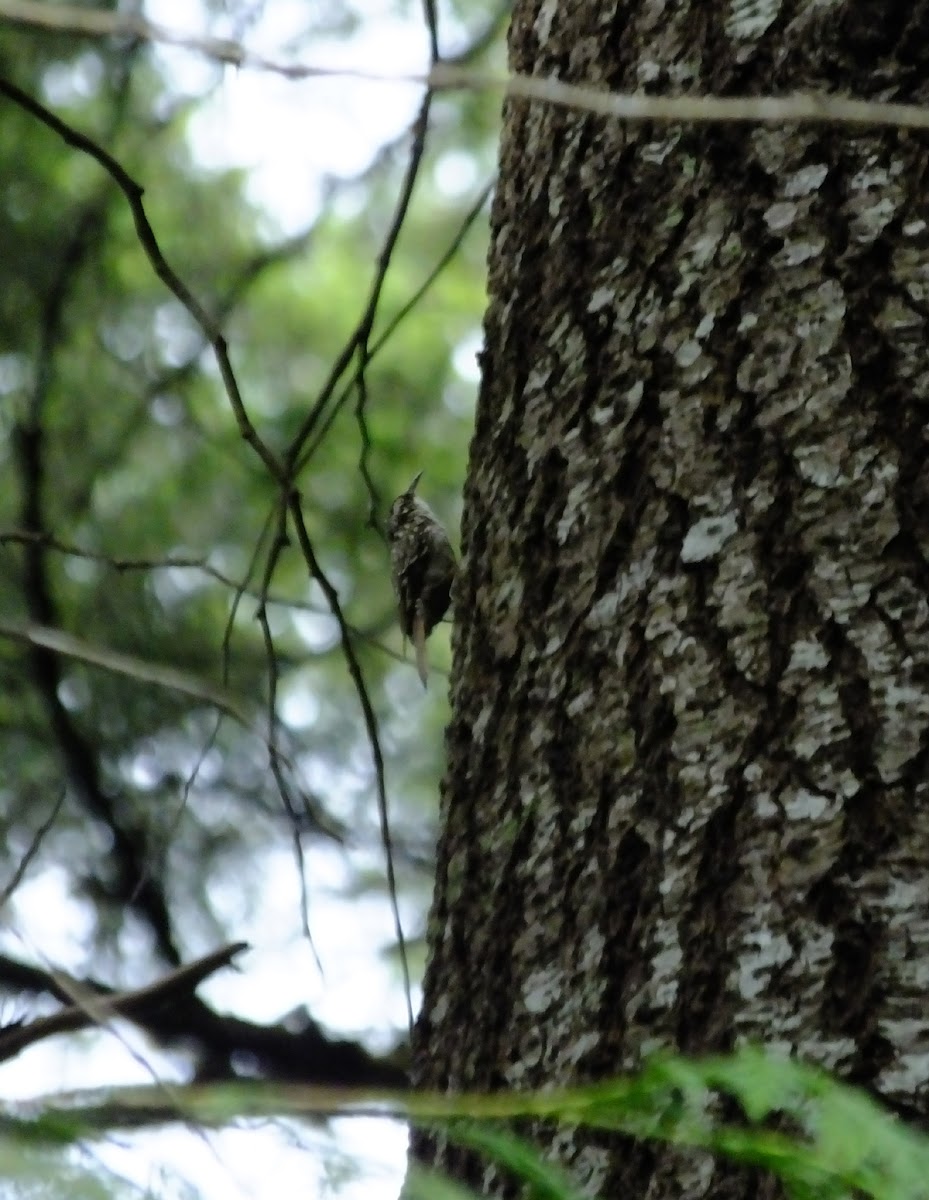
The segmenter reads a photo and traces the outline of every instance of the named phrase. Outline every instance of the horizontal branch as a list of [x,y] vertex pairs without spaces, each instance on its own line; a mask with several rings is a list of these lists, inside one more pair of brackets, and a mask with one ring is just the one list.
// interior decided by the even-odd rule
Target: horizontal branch
[[206,556],[191,556],[168,554],[161,557],[127,557],[90,550],[76,544],[67,542],[47,532],[21,529],[0,530],[0,545],[38,545],[45,549],[70,557],[78,558],[102,565],[116,572],[195,571],[200,572],[228,589],[271,605],[321,615],[328,615],[328,609],[308,601],[276,595],[262,596],[257,589],[245,586],[213,565]]
[[[247,586],[216,568],[206,556],[186,556],[167,554],[162,557],[126,557],[93,551],[61,539],[49,533],[22,529],[0,530],[0,545],[39,545],[47,550],[96,563],[116,572],[197,571],[229,590],[259,601],[268,606],[327,616],[331,615],[329,608],[314,602],[274,593],[263,594],[258,588]],[[379,635],[385,627],[379,624],[367,629],[348,623],[351,634],[399,663],[406,663],[408,659],[382,641]],[[380,346],[408,308],[408,303],[393,320],[374,346]],[[447,677],[448,672],[437,666],[430,668]],[[0,623],[0,637],[5,635]]]
[[273,73],[291,80],[342,77],[378,82],[416,84],[434,90],[460,90],[498,92],[629,121],[678,122],[804,123],[929,129],[929,106],[865,101],[822,94],[802,94],[780,97],[651,96],[611,92],[592,86],[568,84],[552,78],[479,72],[439,61],[427,72],[401,74],[280,61],[255,53],[233,40],[178,32],[127,11],[109,11],[31,0],[0,0],[0,18],[14,23],[92,37],[135,38],[194,51],[221,64]]
[[706,95],[668,97],[612,92],[594,86],[569,84],[555,79],[515,74],[511,75],[477,74],[466,69],[445,67],[440,64],[429,73],[426,81],[433,89],[463,89],[481,91],[501,91],[510,96],[546,102],[621,120],[678,123],[824,124],[855,126],[892,126],[902,128],[929,129],[929,106],[864,101],[821,93],[755,97],[751,96],[718,97]]

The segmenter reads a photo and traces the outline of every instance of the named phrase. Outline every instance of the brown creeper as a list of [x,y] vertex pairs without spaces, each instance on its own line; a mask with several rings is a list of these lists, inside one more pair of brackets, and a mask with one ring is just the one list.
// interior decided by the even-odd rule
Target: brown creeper
[[394,500],[387,520],[387,538],[390,550],[393,581],[399,604],[399,616],[402,632],[414,645],[418,673],[425,687],[427,683],[428,666],[426,650],[426,639],[448,610],[457,561],[446,533],[426,503],[414,494],[423,472],[419,471],[406,491]]

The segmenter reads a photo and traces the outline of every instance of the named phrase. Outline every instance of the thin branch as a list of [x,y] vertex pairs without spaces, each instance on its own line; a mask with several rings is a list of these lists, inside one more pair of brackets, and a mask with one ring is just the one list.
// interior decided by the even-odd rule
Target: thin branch
[[[367,397],[366,369],[370,358],[369,341],[382,290],[399,236],[405,222],[424,155],[433,92],[427,90],[413,126],[413,137],[408,164],[390,228],[378,258],[377,269],[366,309],[356,335],[358,363],[356,374],[357,398],[355,412],[362,445],[358,464],[370,498],[369,524],[383,535],[379,520],[379,494],[370,472],[369,463],[371,444],[366,415]],[[302,447],[295,445],[296,457]],[[434,13],[431,27],[434,36]]]
[[[445,250],[418,288],[395,314],[369,348],[367,362],[370,363],[387,343],[395,331],[420,304],[457,252],[471,228],[484,208],[493,190],[494,181],[490,181],[482,190],[462,221]],[[356,371],[336,398],[309,445],[303,450],[298,463],[297,471],[301,472],[320,447],[338,414],[344,406],[357,382],[360,368],[356,367]]]
[[569,84],[548,78],[476,72],[440,60],[427,73],[394,73],[283,62],[263,57],[230,40],[182,34],[125,12],[112,12],[25,0],[0,0],[0,17],[16,23],[95,37],[131,37],[178,46],[200,53],[220,63],[276,74],[291,80],[339,77],[394,84],[418,84],[433,90],[462,90],[501,93],[573,108],[623,120],[661,122],[721,122],[831,124],[929,129],[929,106],[865,101],[825,95],[798,94],[785,97],[661,97],[609,92],[595,87]]
[[120,1130],[142,1130],[183,1121],[195,1122],[198,1128],[217,1129],[239,1119],[361,1117],[408,1119],[411,1109],[434,1117],[467,1115],[467,1098],[457,1103],[457,1097],[412,1096],[389,1084],[349,1087],[276,1083],[272,1088],[262,1081],[237,1080],[233,1082],[207,1082],[173,1088],[170,1099],[159,1087],[142,1085],[113,1088],[84,1088],[66,1092],[46,1093],[26,1104],[7,1103],[0,1107],[0,1136],[34,1146],[47,1142],[57,1147],[69,1134],[75,1141]]
[[0,78],[0,92],[59,136],[69,145],[94,159],[110,176],[121,190],[130,207],[139,241],[156,274],[191,316],[213,349],[218,368],[242,437],[254,449],[269,472],[275,479],[282,479],[281,467],[274,455],[259,436],[246,412],[222,330],[168,263],[163,253],[147,216],[143,202],[143,189],[107,151],[92,139],[71,126],[9,80]]
[[423,13],[429,40],[430,60],[433,65],[440,60],[438,36],[438,20],[435,0],[422,0]]
[[[196,344],[181,362],[163,369],[150,379],[138,393],[126,416],[120,420],[118,432],[109,438],[107,448],[88,460],[90,466],[85,487],[73,488],[74,508],[82,508],[88,498],[87,492],[98,478],[119,462],[127,442],[150,417],[150,402],[165,391],[179,388],[193,375],[210,344],[201,332]],[[235,265],[233,278],[212,304],[214,322],[223,328],[253,286],[267,270],[291,261],[308,245],[318,224],[314,221],[301,231],[266,247],[259,247],[245,260]],[[136,387],[136,374],[112,354],[102,338],[98,336],[97,343],[100,353],[108,355],[117,367],[126,372],[129,386]],[[343,181],[333,180],[323,187],[326,195],[332,195]],[[205,432],[188,406],[187,416],[202,436]],[[214,441],[210,443],[211,454],[228,453],[223,446]]]
[[423,145],[431,100],[431,94],[427,93],[412,127],[413,135],[413,148],[401,192],[385,242],[378,257],[376,271],[364,310],[354,330],[333,363],[327,379],[310,410],[306,414],[288,448],[285,458],[285,478],[292,481],[296,476],[303,446],[319,423],[331,397],[358,350],[368,337],[375,315],[384,280],[398,235],[407,211],[421,160]]
[[[247,597],[264,602],[269,608],[278,608],[317,615],[328,615],[329,610],[317,603],[270,593],[262,598],[259,588],[248,584],[250,569],[242,580],[237,580],[215,567],[205,557],[168,554],[162,557],[126,557],[93,551],[63,540],[43,531],[11,529],[0,531],[0,545],[25,545],[36,543],[46,549],[60,554],[101,564],[119,573],[136,571],[183,570],[199,571],[236,594],[237,598]],[[404,656],[380,640],[379,633],[383,631],[383,626],[365,629],[353,624],[348,625],[352,635],[393,660],[402,663],[406,662]],[[229,664],[229,641],[238,603],[231,610],[224,635],[223,683],[228,684]],[[400,312],[372,348],[372,355],[383,343],[399,322]],[[412,305],[409,301],[401,311],[404,315]]]
[[[48,533],[32,530],[13,529],[0,531],[0,545],[9,544],[26,545],[36,543],[46,549],[68,556],[101,564],[119,573],[139,571],[144,572],[166,570],[193,570],[201,572],[226,588],[244,596],[261,599],[258,589],[233,578],[211,564],[205,556],[167,555],[160,557],[132,557],[106,554],[66,542]],[[306,601],[269,594],[263,601],[269,605],[323,615],[325,610],[319,605]]]
[[[230,1083],[213,1081],[173,1088],[170,1099],[159,1087],[142,1085],[113,1088],[86,1088],[43,1095],[25,1105],[7,1103],[0,1108],[0,1133],[4,1138],[37,1146],[46,1141],[60,1148],[63,1137],[70,1133],[75,1141],[120,1130],[142,1130],[183,1121],[195,1122],[198,1128],[217,1129],[241,1119],[359,1117],[407,1119],[409,1106],[404,1092],[375,1084],[356,1088],[277,1083],[272,1088],[263,1082],[240,1080]],[[443,1116],[452,1109],[452,1098],[437,1097],[432,1105]],[[426,1107],[426,1099],[417,1100],[416,1111]]]
[[[362,316],[336,360],[319,396],[298,430],[285,455],[279,530],[267,560],[263,590],[269,589],[281,550],[286,543],[286,509],[290,510],[302,552],[312,577],[317,581],[338,624],[343,653],[360,702],[375,769],[378,810],[387,869],[387,883],[401,963],[410,1033],[413,1027],[412,990],[407,950],[400,916],[388,812],[384,766],[376,717],[337,593],[320,566],[304,522],[298,493],[292,488],[303,447],[317,425],[332,394],[353,358],[358,354],[356,416],[363,441],[359,464],[371,500],[370,521],[376,527],[379,497],[367,463],[370,445],[365,409],[366,402],[365,371],[370,355],[368,344],[383,287],[401,229],[404,225],[423,158],[432,98],[428,89],[412,128],[413,139],[407,168],[390,227],[378,257],[375,275]],[[258,609],[269,657],[271,684],[269,703],[269,741],[274,747],[276,724],[276,667],[271,636],[263,604]],[[289,794],[272,749],[272,770],[285,803],[289,803]],[[302,849],[295,825],[298,862],[302,864]],[[430,33],[435,45],[435,14],[430,22]],[[304,932],[309,935],[307,919]]]
[[13,23],[95,38],[105,37],[130,38],[173,46],[198,53],[221,64],[239,68],[246,66],[295,79],[332,75],[329,69],[308,68],[271,59],[248,51],[233,39],[187,34],[147,20],[136,13],[127,11],[112,11],[61,4],[50,5],[42,0],[4,0],[0,5],[0,18]]
[[399,908],[388,811],[384,762],[380,741],[377,718],[367,688],[361,666],[355,651],[337,592],[321,568],[310,538],[301,509],[299,496],[295,491],[290,498],[289,508],[299,545],[311,575],[321,588],[339,627],[345,661],[361,706],[375,771],[377,803],[386,863],[388,890],[402,970],[410,1034],[414,1023],[410,972],[406,944]]
[[505,75],[475,72],[438,63],[424,81],[436,90],[462,90],[503,93],[507,96],[543,102],[621,120],[673,123],[829,124],[860,126],[896,126],[902,128],[929,129],[929,106],[865,101],[824,94],[798,94],[782,97],[719,97],[702,95],[669,97],[613,92],[595,86],[568,84],[555,79],[517,74]]
[[45,838],[54,825],[62,809],[67,791],[63,787],[48,816],[35,833],[25,853],[19,862],[9,882],[0,895],[0,913],[2,911],[22,881],[29,867],[36,856]]
[[[267,741],[271,771],[290,822],[292,841],[300,888],[300,906],[302,930],[321,975],[323,970],[309,924],[309,900],[306,876],[306,867],[298,815],[282,765],[279,743],[279,719],[277,710],[278,662],[265,604],[261,601],[256,614],[262,633],[268,667],[268,683],[267,716],[268,726]],[[265,595],[270,589],[272,576],[280,551],[288,544],[287,529],[287,506],[280,502],[276,515],[276,527],[272,547],[266,561],[265,573],[260,590]]]

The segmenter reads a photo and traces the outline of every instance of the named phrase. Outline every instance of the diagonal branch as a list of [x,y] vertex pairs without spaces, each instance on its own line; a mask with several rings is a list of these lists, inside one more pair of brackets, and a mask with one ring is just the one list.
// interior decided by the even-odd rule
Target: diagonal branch
[[[285,456],[285,473],[288,480],[293,481],[304,464],[302,453],[307,440],[316,430],[337,387],[356,355],[360,353],[360,363],[356,375],[359,388],[363,387],[364,367],[370,355],[367,346],[385,280],[399,235],[405,221],[422,160],[433,94],[427,91],[412,127],[412,144],[409,161],[396,207],[384,243],[378,256],[376,270],[362,315],[333,364],[327,379],[292,440]],[[376,496],[369,483],[373,513]],[[360,410],[363,415],[363,403]]]
[[[367,363],[371,362],[379,351],[385,346],[395,331],[419,305],[458,251],[468,233],[485,207],[494,187],[495,180],[491,180],[484,187],[460,223],[446,248],[417,289],[394,315],[368,348]],[[334,421],[356,387],[361,369],[359,365],[331,406],[328,413],[315,432],[312,442],[302,451],[297,470],[302,470],[319,449]]]
[[139,241],[157,275],[192,317],[213,349],[218,368],[242,437],[254,449],[271,475],[279,481],[282,477],[281,467],[276,458],[260,437],[248,417],[229,355],[225,337],[221,329],[166,260],[147,216],[143,202],[143,189],[109,153],[92,139],[71,126],[9,80],[0,77],[0,92],[58,135],[69,145],[94,159],[110,176],[121,190],[130,207]]
[[0,1030],[0,1062],[10,1059],[28,1047],[56,1034],[75,1031],[106,1022],[114,1016],[144,1019],[146,1013],[191,993],[208,977],[231,963],[232,959],[249,948],[246,942],[237,942],[177,968],[153,983],[131,991],[103,993],[96,985],[91,989],[54,973],[49,977],[54,981],[57,994],[71,1001],[68,1006],[53,1014],[27,1023]]
[[[409,160],[392,222],[378,259],[378,267],[366,310],[356,333],[358,364],[356,375],[357,397],[355,412],[362,443],[359,467],[370,497],[369,523],[380,531],[378,515],[379,499],[368,465],[371,446],[366,416],[367,398],[367,384],[366,373],[370,355],[369,342],[383,287],[398,239],[405,222],[424,156],[433,93],[427,89],[413,128],[413,138]],[[427,12],[431,12],[430,29],[433,45],[436,46],[435,15],[430,9],[431,0],[425,0]]]
[[66,791],[62,788],[50,812],[33,836],[28,847],[18,863],[9,881],[0,893],[0,913],[3,910],[23,880],[30,866],[35,859],[45,838],[54,826],[63,807],[66,795]]
[[[158,1043],[167,1047],[181,1045],[194,1051],[200,1061],[198,1079],[238,1079],[237,1065],[244,1062],[265,1081],[351,1086],[407,1087],[404,1063],[407,1051],[403,1047],[383,1057],[375,1056],[353,1041],[328,1038],[308,1014],[301,1012],[273,1025],[261,1025],[233,1016],[217,1013],[194,994],[193,990],[205,976],[227,964],[218,960],[226,954],[229,960],[245,946],[239,942],[167,975],[164,980],[130,993],[118,993],[94,980],[76,981],[0,954],[0,992],[52,995],[70,1008],[75,990],[92,997],[94,1006],[113,1004],[113,998],[132,996],[132,1011],[118,1010]],[[0,1062],[21,1050],[17,1031],[31,1026],[0,1029]]]

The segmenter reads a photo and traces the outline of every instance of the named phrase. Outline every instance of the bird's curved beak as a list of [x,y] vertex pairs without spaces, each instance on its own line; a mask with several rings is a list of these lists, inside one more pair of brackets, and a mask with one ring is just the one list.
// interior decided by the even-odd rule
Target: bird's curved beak
[[413,479],[406,492],[407,495],[413,495],[418,484],[424,472],[420,470]]

